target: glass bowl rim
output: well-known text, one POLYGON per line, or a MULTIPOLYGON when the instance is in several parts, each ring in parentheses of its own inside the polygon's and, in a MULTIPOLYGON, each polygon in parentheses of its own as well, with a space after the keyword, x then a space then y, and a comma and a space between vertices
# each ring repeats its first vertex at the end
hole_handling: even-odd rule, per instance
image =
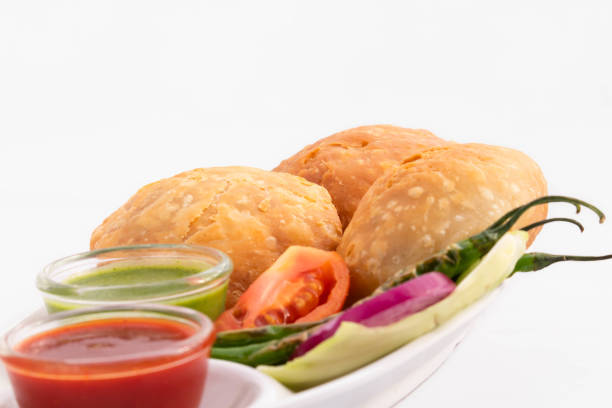
MULTIPOLYGON (((14 326, 0 338, 0 357, 44 364, 56 364, 66 366, 91 365, 108 365, 135 360, 150 360, 161 357, 186 356, 193 350, 197 350, 198 345, 206 343, 214 334, 214 326, 209 317, 190 308, 168 305, 142 303, 135 305, 127 305, 123 304, 81 308, 38 316, 28 318, 14 326), (92 315, 91 319, 83 320, 86 322, 107 320, 115 318, 135 319, 139 313, 144 317, 149 317, 153 314, 155 319, 176 321, 176 317, 196 323, 198 329, 188 337, 158 349, 125 355, 90 358, 84 357, 74 359, 41 357, 16 350, 14 345, 11 345, 11 337, 23 330, 42 327, 53 322, 67 320, 81 316, 92 315), (118 314, 123 313, 133 313, 137 315, 112 317, 108 315, 113 313, 118 314), (97 319, 95 315, 100 315, 97 319)), ((21 340, 24 341, 38 334, 48 332, 58 327, 67 327, 78 322, 47 328, 21 340)))
MULTIPOLYGON (((36 278, 36 287, 44 294, 71 302, 101 305, 117 303, 150 302, 182 296, 186 296, 213 288, 220 285, 228 280, 233 267, 231 259, 223 252, 212 247, 183 244, 144 244, 112 247, 83 252, 67 256, 56 260, 46 265, 36 278), (198 273, 179 278, 148 283, 98 286, 76 285, 59 281, 53 278, 53 274, 63 267, 79 261, 95 258, 99 255, 122 251, 155 250, 157 249, 180 250, 192 251, 192 253, 183 255, 185 259, 213 259, 217 262, 210 267, 198 273), (119 290, 133 288, 162 288, 168 285, 177 283, 184 284, 190 289, 172 294, 168 294, 135 300, 129 299, 106 300, 92 299, 81 299, 80 296, 93 292, 119 290), (194 279, 207 278, 200 284, 194 284, 194 279)), ((122 256, 126 261, 130 257, 122 256)))

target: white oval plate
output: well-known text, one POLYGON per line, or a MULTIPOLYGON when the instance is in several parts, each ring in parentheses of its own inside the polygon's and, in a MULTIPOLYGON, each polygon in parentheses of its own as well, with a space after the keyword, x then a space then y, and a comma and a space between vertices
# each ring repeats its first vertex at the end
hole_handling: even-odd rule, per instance
MULTIPOLYGON (((214 359, 210 359, 208 378, 201 407, 212 408, 303 408, 316 406, 355 407, 392 407, 408 395, 435 372, 438 367, 445 361, 462 339, 473 321, 499 293, 500 288, 474 304, 443 325, 384 357, 347 375, 319 386, 297 393, 293 393, 269 377, 252 368, 238 364, 214 359)), ((3 366, 0 370, 0 408, 17 408, 6 373, 3 366)))

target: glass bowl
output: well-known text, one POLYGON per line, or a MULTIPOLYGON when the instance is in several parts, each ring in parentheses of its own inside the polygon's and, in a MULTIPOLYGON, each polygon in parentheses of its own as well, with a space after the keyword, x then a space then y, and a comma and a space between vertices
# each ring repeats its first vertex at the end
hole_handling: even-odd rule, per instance
POLYGON ((232 261, 222 252, 213 248, 178 244, 151 244, 109 248, 77 254, 60 259, 46 266, 38 276, 36 284, 49 312, 69 310, 81 307, 89 307, 120 304, 147 303, 166 304, 192 308, 205 314, 213 320, 224 310, 227 287, 232 268, 232 261))
POLYGON ((0 339, 0 357, 5 364, 19 406, 27 408, 124 408, 140 406, 151 408, 173 407, 180 408, 197 408, 202 398, 206 377, 208 358, 215 337, 212 322, 204 315, 191 309, 172 306, 141 304, 132 306, 120 305, 78 309, 30 318, 12 329, 0 339))

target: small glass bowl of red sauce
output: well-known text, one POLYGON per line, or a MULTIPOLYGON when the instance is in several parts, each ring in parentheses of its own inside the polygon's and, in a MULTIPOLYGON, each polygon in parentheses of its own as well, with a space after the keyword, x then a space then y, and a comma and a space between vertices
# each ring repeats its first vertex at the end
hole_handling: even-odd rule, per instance
POLYGON ((0 357, 5 364, 20 408, 168 408, 196 408, 200 406, 206 378, 208 357, 214 340, 213 323, 204 315, 191 309, 181 307, 143 304, 79 309, 28 319, 7 333, 0 341, 0 357))

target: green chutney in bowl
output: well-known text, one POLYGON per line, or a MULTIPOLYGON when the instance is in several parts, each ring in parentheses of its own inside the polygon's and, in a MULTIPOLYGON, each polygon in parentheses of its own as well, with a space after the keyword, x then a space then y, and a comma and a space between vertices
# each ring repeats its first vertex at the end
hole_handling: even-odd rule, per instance
POLYGON ((178 244, 151 244, 109 248, 77 254, 60 259, 46 266, 37 278, 37 286, 41 293, 48 312, 54 312, 86 307, 121 304, 140 303, 154 303, 188 307, 204 313, 213 320, 223 312, 229 277, 232 271, 232 261, 222 252, 213 248, 178 244))

